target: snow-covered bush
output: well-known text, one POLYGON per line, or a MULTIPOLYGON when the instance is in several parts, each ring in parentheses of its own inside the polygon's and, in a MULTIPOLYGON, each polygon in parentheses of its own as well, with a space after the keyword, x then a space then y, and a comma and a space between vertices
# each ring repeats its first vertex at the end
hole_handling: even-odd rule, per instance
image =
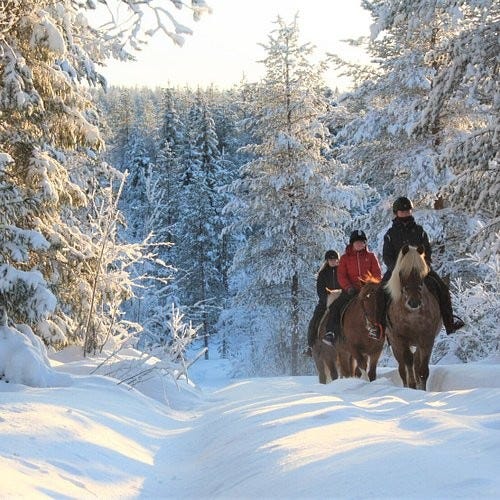
POLYGON ((71 385, 71 376, 55 372, 51 367, 44 344, 40 340, 27 325, 17 325, 13 327, 8 327, 5 315, 0 323, 0 380, 10 383, 27 385, 33 387, 54 387, 71 385))
POLYGON ((477 266, 481 267, 484 278, 480 281, 467 283, 459 278, 452 283, 452 299, 454 306, 454 312, 464 320, 466 325, 462 329, 450 336, 442 336, 436 343, 432 360, 436 362, 445 356, 449 360, 451 355, 464 363, 485 358, 500 351, 500 297, 499 293, 500 275, 500 256, 496 255, 488 264, 482 264, 477 256, 469 260, 477 266))
POLYGON ((133 346, 133 338, 127 338, 115 350, 98 368, 98 373, 114 377, 124 383, 133 386, 144 384, 147 380, 157 377, 173 381, 183 378, 188 379, 188 368, 204 353, 204 349, 191 360, 187 358, 187 350, 195 338, 198 328, 184 321, 184 316, 179 309, 172 304, 170 318, 167 323, 165 337, 169 342, 142 345, 141 351, 136 351, 133 346), (131 357, 126 354, 132 349, 136 354, 131 357))

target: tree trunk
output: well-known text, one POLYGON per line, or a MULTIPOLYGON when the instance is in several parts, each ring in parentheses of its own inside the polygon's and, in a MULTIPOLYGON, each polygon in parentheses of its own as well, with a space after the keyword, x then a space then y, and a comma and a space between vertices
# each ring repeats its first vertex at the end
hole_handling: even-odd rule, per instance
MULTIPOLYGON (((201 275, 201 301, 203 309, 202 317, 203 319, 204 344, 205 349, 205 360, 209 360, 208 345, 208 317, 206 309, 206 290, 205 269, 205 265, 203 261, 200 269, 201 275)), ((202 247, 202 255, 204 255, 204 250, 202 247)))

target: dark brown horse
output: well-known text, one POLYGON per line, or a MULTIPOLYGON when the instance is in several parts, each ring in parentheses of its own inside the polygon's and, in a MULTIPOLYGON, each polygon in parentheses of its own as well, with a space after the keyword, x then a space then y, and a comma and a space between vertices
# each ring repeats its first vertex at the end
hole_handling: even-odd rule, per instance
POLYGON ((391 302, 388 308, 388 325, 387 334, 395 357, 399 366, 399 373, 405 387, 416 388, 425 390, 429 372, 429 363, 435 339, 441 327, 441 316, 438 302, 426 286, 424 280, 428 273, 429 269, 425 259, 423 246, 417 248, 405 245, 401 250, 390 279, 385 286, 391 297, 391 302))
POLYGON ((341 377, 360 376, 371 381, 376 380, 376 367, 383 349, 384 339, 381 335, 378 341, 370 337, 369 332, 374 329, 380 334, 380 327, 376 320, 378 316, 377 309, 376 291, 380 285, 379 280, 369 277, 365 282, 357 296, 347 305, 342 320, 342 334, 336 343, 339 360, 338 366, 341 377))
POLYGON ((358 295, 348 304, 342 318, 342 335, 336 339, 334 346, 326 345, 320 341, 325 333, 328 313, 324 316, 318 329, 318 339, 313 348, 313 355, 318 371, 321 384, 339 377, 361 376, 371 381, 376 380, 376 367, 383 348, 383 339, 375 340, 369 337, 369 330, 377 327, 376 323, 377 313, 376 291, 380 285, 377 279, 368 278, 358 295))

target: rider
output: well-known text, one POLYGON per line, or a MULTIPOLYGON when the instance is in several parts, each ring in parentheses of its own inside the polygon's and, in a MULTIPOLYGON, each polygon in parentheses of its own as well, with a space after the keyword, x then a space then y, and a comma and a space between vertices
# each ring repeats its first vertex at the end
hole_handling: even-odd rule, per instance
POLYGON ((307 338, 308 347, 304 352, 307 356, 312 356, 312 347, 314 343, 316 331, 320 320, 326 310, 328 294, 333 290, 341 288, 337 279, 337 271, 339 263, 339 255, 337 251, 333 250, 328 250, 325 254, 324 261, 318 273, 316 283, 317 294, 319 299, 309 324, 307 338))
POLYGON ((323 342, 329 345, 333 345, 335 335, 340 333, 340 318, 342 309, 360 289, 362 285, 362 280, 370 275, 377 279, 381 279, 381 267, 375 254, 367 250, 367 238, 365 233, 361 230, 356 230, 351 233, 349 243, 344 254, 341 256, 337 273, 342 292, 338 299, 333 302, 330 307, 330 312, 323 342))
MULTIPOLYGON (((413 205, 410 199, 406 197, 398 197, 393 204, 393 212, 396 216, 391 227, 384 236, 383 251, 383 261, 387 268, 382 281, 385 282, 389 280, 397 260, 399 252, 404 245, 418 246, 423 245, 425 252, 425 258, 430 270, 425 282, 438 300, 443 322, 448 335, 464 326, 464 322, 459 318, 453 315, 450 293, 448 288, 435 271, 430 268, 431 262, 431 248, 428 236, 422 226, 416 223, 412 215, 413 205)), ((377 296, 378 300, 379 320, 381 324, 385 325, 386 318, 387 298, 384 287, 380 287, 377 296)))

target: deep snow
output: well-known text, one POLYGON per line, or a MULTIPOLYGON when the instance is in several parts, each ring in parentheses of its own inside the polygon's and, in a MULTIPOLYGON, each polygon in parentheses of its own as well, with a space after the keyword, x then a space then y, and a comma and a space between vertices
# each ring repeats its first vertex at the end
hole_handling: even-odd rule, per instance
MULTIPOLYGON (((83 358, 75 348, 51 357, 55 369, 69 385, 43 388, 0 382, 0 451, 1 497, 44 498, 234 498, 500 498, 500 359, 462 365, 432 366, 428 393, 403 388, 394 369, 381 369, 378 380, 372 383, 357 379, 345 379, 321 386, 315 377, 296 377, 229 379, 225 361, 197 361, 190 373, 196 383, 162 384, 159 378, 150 379, 135 390, 104 376, 87 376, 99 360, 83 358)), ((121 357, 134 357, 132 349, 121 357)))

